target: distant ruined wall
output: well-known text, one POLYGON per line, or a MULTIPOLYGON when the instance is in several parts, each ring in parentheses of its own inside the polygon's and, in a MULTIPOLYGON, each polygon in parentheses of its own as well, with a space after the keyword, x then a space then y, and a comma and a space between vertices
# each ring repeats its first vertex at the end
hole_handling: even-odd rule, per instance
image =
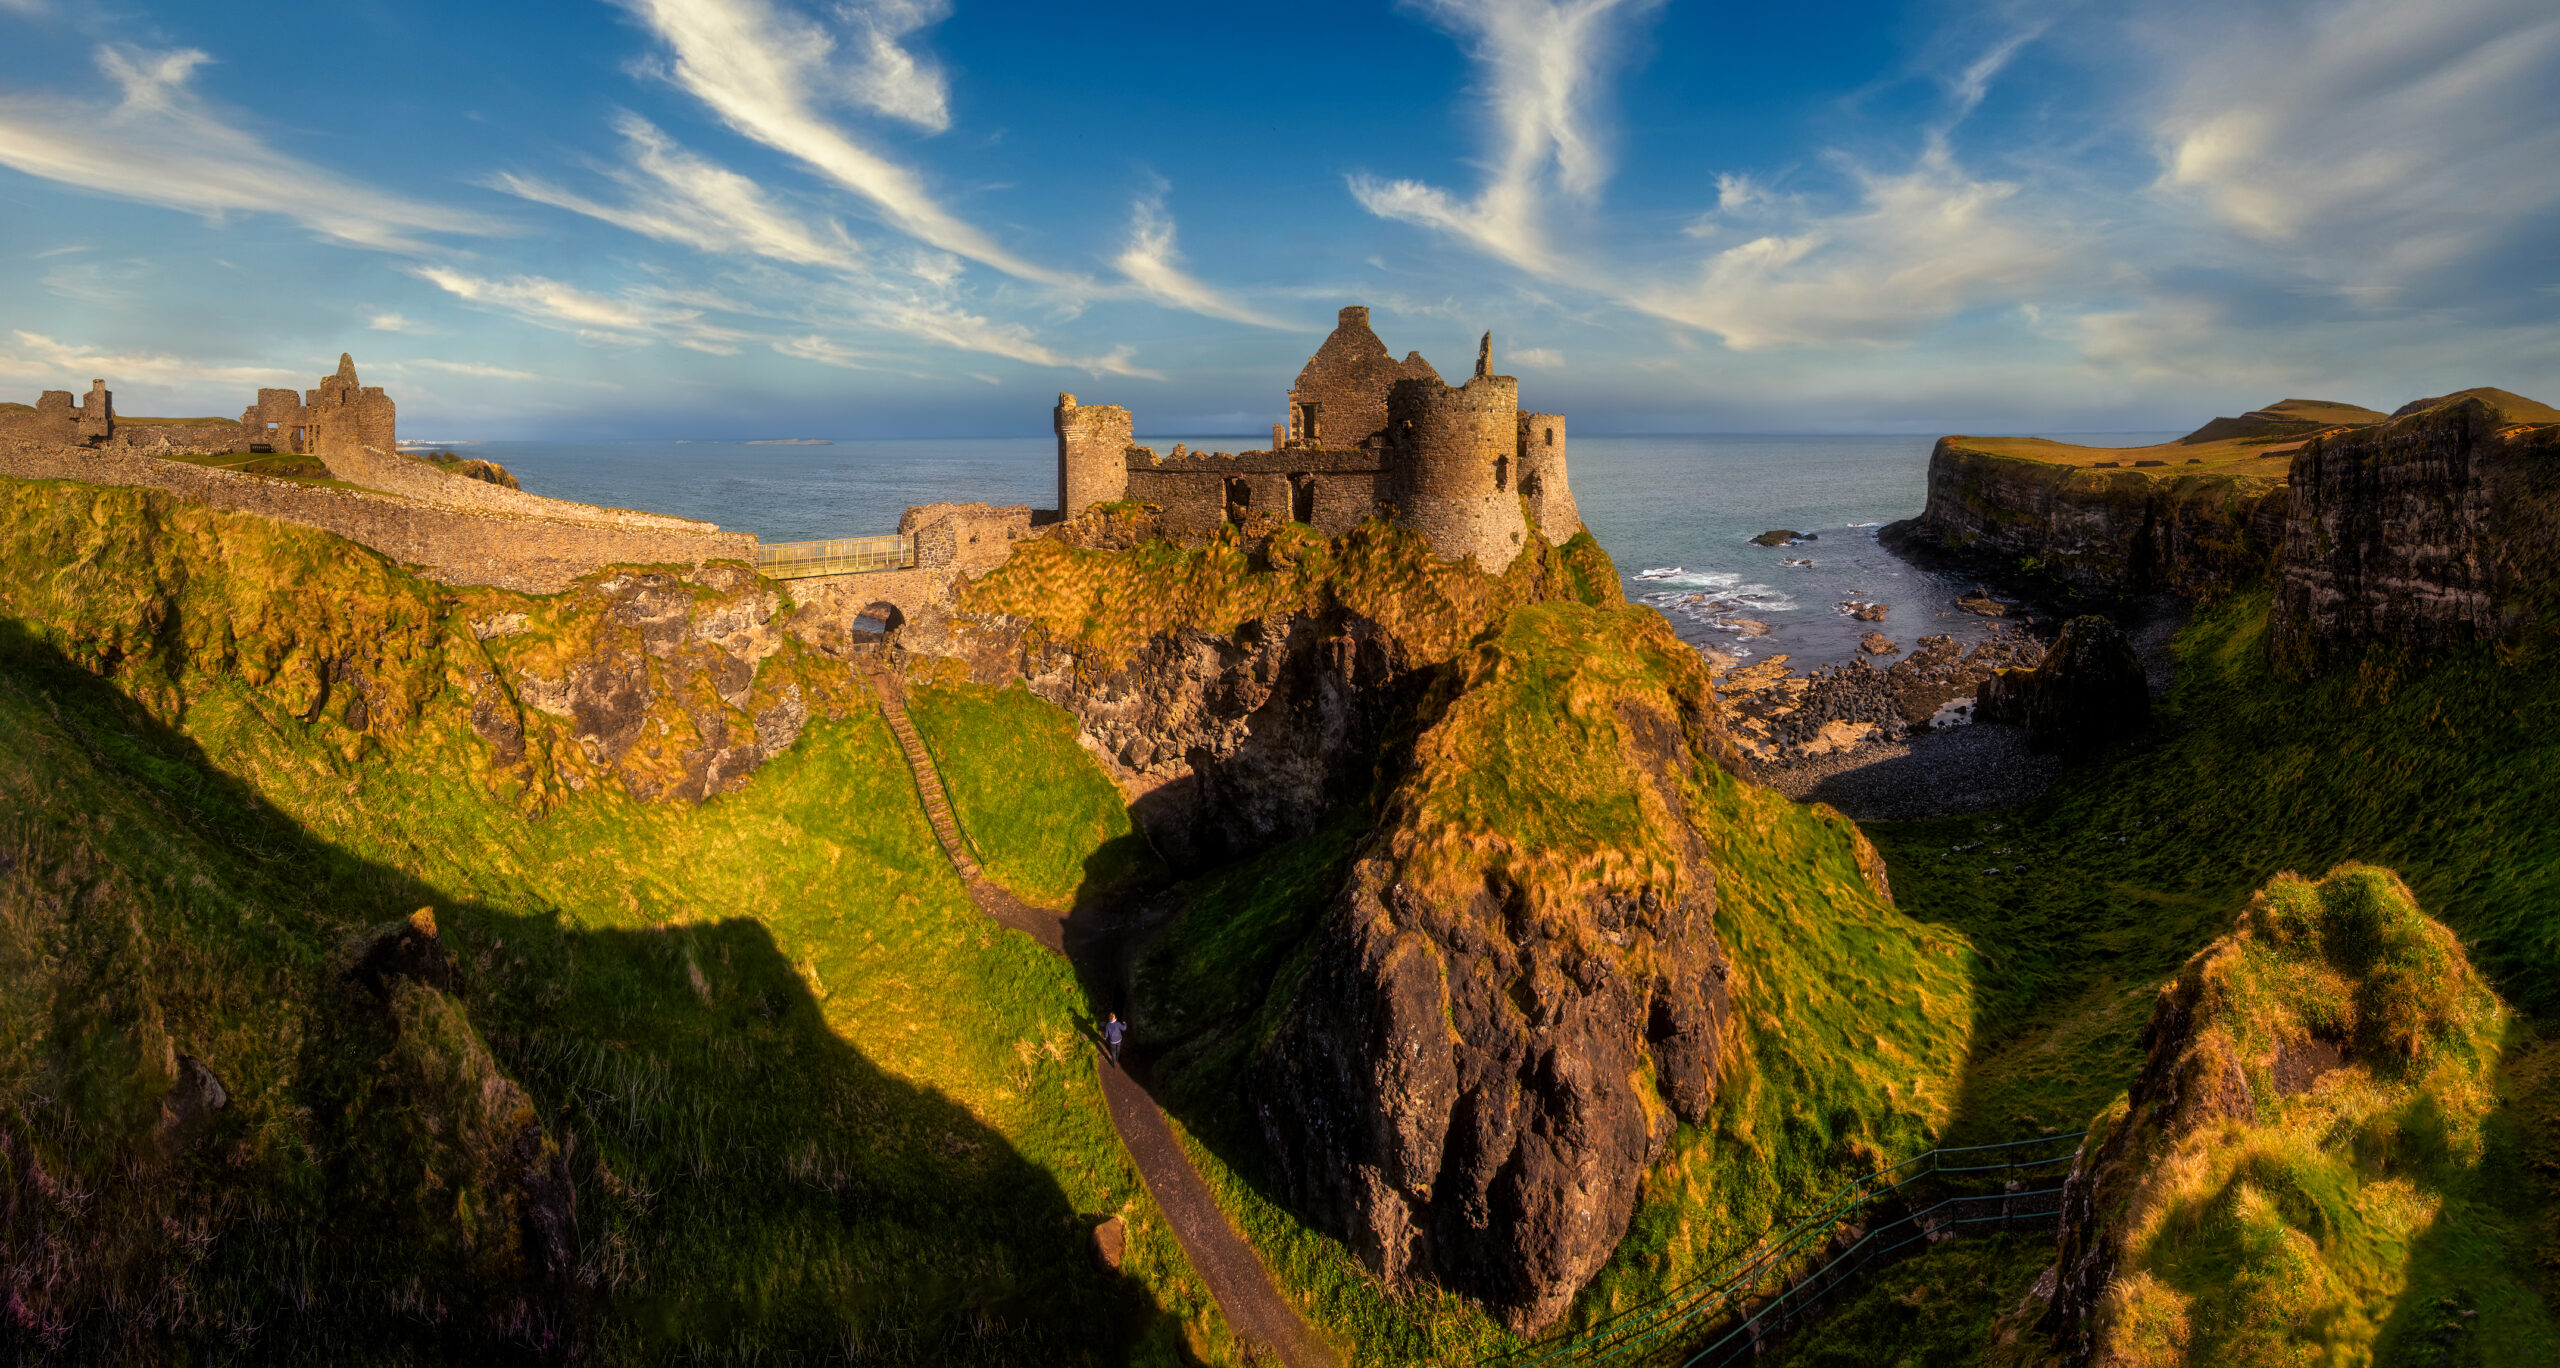
POLYGON ((560 593, 582 576, 607 565, 698 564, 718 560, 754 562, 756 540, 748 534, 636 527, 607 522, 534 519, 421 503, 359 490, 342 490, 189 465, 111 448, 97 451, 0 439, 0 476, 18 479, 57 479, 158 489, 226 509, 256 514, 348 537, 448 583, 500 587, 535 593, 560 593))
POLYGON ((93 445, 104 441, 113 434, 112 396, 101 380, 94 380, 86 403, 75 403, 72 391, 41 391, 33 413, 12 412, 0 414, 0 438, 71 445, 93 445))
POLYGON ((1565 417, 1557 414, 1523 413, 1518 415, 1519 486, 1540 531, 1551 544, 1560 544, 1584 530, 1567 474, 1567 430, 1565 417))
POLYGON ((1518 555, 1526 536, 1516 476, 1518 437, 1516 377, 1479 374, 1455 389, 1436 379, 1401 381, 1389 395, 1395 478, 1390 498, 1398 521, 1423 533, 1443 559, 1473 558, 1480 569, 1499 574, 1518 555))
POLYGON ((1116 501, 1127 496, 1127 452, 1132 443, 1132 417, 1129 410, 1119 405, 1080 406, 1072 393, 1061 393, 1053 417, 1058 440, 1059 515, 1069 519, 1097 504, 1116 501))

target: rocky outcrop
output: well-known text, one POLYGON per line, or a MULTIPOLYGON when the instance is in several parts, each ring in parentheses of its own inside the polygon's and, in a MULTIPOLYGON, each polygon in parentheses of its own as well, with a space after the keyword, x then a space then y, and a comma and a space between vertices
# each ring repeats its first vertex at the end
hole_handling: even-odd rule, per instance
MULTIPOLYGON (((1898 740, 1937 724, 1948 705, 1972 700, 1985 682, 2001 671, 2031 668, 2043 658, 2046 647, 2026 631, 2003 626, 1968 650, 1948 635, 1923 635, 1908 655, 1881 670, 1862 657, 1797 676, 1782 655, 1724 672, 1716 681, 1717 694, 1730 706, 1725 722, 1740 753, 1761 764, 1800 760, 1873 742, 1898 740)), ((1889 652, 1899 648, 1872 633, 1869 638, 1889 652)))
POLYGON ((906 628, 901 643, 910 652, 959 660, 983 683, 1015 679, 1076 715, 1084 743, 1113 770, 1150 842, 1177 867, 1201 868, 1305 833, 1346 802, 1364 800, 1394 767, 1393 733, 1409 724, 1429 687, 1476 636, 1520 605, 1568 598, 1618 602, 1616 571, 1586 534, 1556 548, 1536 539, 1501 576, 1438 560, 1416 534, 1374 521, 1335 539, 1302 528, 1188 548, 1148 537, 1142 520, 1092 514, 1018 546, 1009 560, 962 589, 949 620, 906 628))
POLYGON ((2301 1328, 2326 1323, 2381 1324, 2398 1298, 2408 1244, 2431 1223, 2448 1180, 2472 1184, 2507 1012, 2472 970, 2456 937, 2420 913, 2406 886, 2387 869, 2344 865, 2316 883, 2282 874, 2256 896, 2235 930, 2194 955, 2162 990, 2144 1035, 2145 1065, 2126 1094, 2094 1120, 2063 1189, 2056 1262, 2000 1329, 1990 1360, 2000 1365, 2191 1364, 2291 1361, 2304 1356, 2301 1328), (2218 1270, 2206 1279, 2181 1273, 2198 1266, 2218 1270))
POLYGON ((2145 670, 2128 637, 2107 618, 2087 614, 2071 620, 2034 668, 2003 670, 1981 683, 1975 720, 2025 726, 2035 749, 2050 751, 2077 751, 2098 746, 2138 729, 2148 720, 2149 700, 2145 670))
POLYGON ((1631 1216, 1644 1172, 1675 1122, 1705 1119, 1726 1053, 1727 961, 1714 929, 1715 879, 1690 820, 1687 797, 1704 767, 1731 761, 1700 660, 1650 611, 1545 604, 1513 612, 1500 636, 1478 650, 1438 720, 1417 740, 1412 767, 1319 933, 1309 970, 1252 1072, 1251 1099, 1297 1211, 1344 1238, 1391 1285, 1425 1277, 1486 1301, 1521 1331, 1549 1324, 1610 1254, 1631 1216))
POLYGON ((2101 598, 2134 597, 2161 591, 2202 598, 2264 580, 2281 539, 2286 496, 2282 479, 2231 473, 2154 474, 2134 469, 2097 469, 1980 450, 1957 436, 1939 440, 1930 457, 1927 503, 1922 516, 1883 528, 1878 538, 1896 550, 1912 544, 2044 574, 2079 594, 2101 598))
POLYGON ((759 667, 784 647, 779 596, 741 567, 714 566, 689 574, 623 571, 582 587, 578 610, 564 626, 583 638, 573 651, 521 654, 507 648, 514 631, 494 629, 485 635, 494 657, 510 665, 507 680, 485 679, 473 704, 473 725, 499 758, 522 753, 523 715, 508 706, 508 695, 525 706, 563 720, 584 764, 561 768, 561 777, 575 790, 594 773, 610 774, 638 798, 694 801, 737 788, 761 765, 796 741, 809 716, 809 700, 795 683, 758 690, 759 667))
POLYGON ((2378 643, 2424 651, 2506 636, 2552 609, 2553 585, 2560 582, 2560 423, 2518 424, 2515 415, 2548 411, 2494 392, 2466 392, 2395 417, 2384 425, 2314 437, 2295 457, 2283 558, 2270 626, 2273 651, 2287 665, 2310 670, 2378 643))

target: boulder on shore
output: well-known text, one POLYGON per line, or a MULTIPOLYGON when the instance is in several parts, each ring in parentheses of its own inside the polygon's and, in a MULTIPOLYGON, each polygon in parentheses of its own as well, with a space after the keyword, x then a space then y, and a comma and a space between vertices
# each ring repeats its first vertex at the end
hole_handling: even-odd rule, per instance
POLYGON ((1817 539, 1814 535, 1783 529, 1773 529, 1762 532, 1751 539, 1752 544, 1767 547, 1776 547, 1790 545, 1800 541, 1812 541, 1817 539))
POLYGON ((2103 616, 2085 615, 2071 620, 2034 669, 2006 669, 1983 681, 1978 694, 1977 720, 2024 725, 2036 750, 2087 750, 2137 729, 2148 720, 2148 687, 2141 663, 2124 633, 2103 616))

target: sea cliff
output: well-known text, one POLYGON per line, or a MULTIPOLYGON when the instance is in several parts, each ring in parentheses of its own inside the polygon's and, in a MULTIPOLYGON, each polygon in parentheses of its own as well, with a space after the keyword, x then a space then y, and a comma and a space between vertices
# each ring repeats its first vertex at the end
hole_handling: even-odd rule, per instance
POLYGON ((2286 480, 2254 460, 2241 469, 2190 470, 2182 465, 2112 468, 2002 448, 2025 444, 1952 436, 1939 439, 1930 458, 1926 507, 1918 519, 1893 524, 1883 534, 1890 543, 1920 542, 1946 551, 1971 554, 2004 568, 2049 576, 2074 593, 2093 598, 2130 597, 2165 591, 2191 597, 2209 596, 2263 578, 2282 537, 2286 480))

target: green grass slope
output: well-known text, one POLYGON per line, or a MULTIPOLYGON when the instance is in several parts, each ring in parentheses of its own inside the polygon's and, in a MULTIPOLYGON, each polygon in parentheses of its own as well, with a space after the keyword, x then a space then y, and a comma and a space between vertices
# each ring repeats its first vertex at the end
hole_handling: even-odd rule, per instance
POLYGON ((491 763, 456 690, 500 650, 574 652, 587 631, 576 599, 446 590, 325 535, 128 491, 0 485, 0 798, 8 1020, 1 1046, 0 1155, 30 1199, 9 1208, 1 1262, 25 1324, 66 1358, 421 1362, 573 1339, 603 1360, 744 1360, 821 1352, 896 1362, 1164 1362, 1233 1348, 1113 1139, 1081 1034, 1088 1009, 1064 965, 978 914, 937 851, 894 743, 877 715, 824 692, 825 662, 778 656, 764 668, 822 701, 806 733, 740 790, 697 806, 644 802, 580 774, 565 747, 533 779, 491 763), (577 1264, 527 1303, 502 1230, 478 1219, 506 1162, 487 1153, 457 1096, 508 1097, 520 1091, 575 1183, 577 1264), (461 972, 448 1009, 429 1002, 386 1026, 339 977, 351 937, 431 905, 461 972), (232 1099, 199 1134, 164 1119, 182 1055, 209 1063, 232 1099), (369 651, 370 717, 314 700, 318 663, 369 651), (1086 1231, 1115 1214, 1130 1222, 1130 1254, 1117 1274, 1094 1263, 1086 1231), (494 612, 528 616, 520 636, 483 643, 467 625, 494 612))
MULTIPOLYGON (((1964 938, 1896 912, 1870 876, 1879 863, 1853 825, 1825 809, 1803 807, 1706 766, 1685 782, 1681 798, 1717 879, 1717 931, 1733 964, 1735 1021, 1712 1123, 1676 1130, 1613 1259, 1588 1286, 1555 1336, 1654 1295, 1760 1231, 1811 1192, 1925 1147, 1950 1114, 1971 1020, 1964 938)), ((1306 1228, 1278 1200, 1275 1167, 1242 1099, 1246 1067, 1274 1031, 1369 818, 1349 813, 1334 826, 1188 886, 1185 910, 1139 966, 1140 1030, 1170 1046, 1157 1071, 1203 1171, 1287 1291, 1358 1347, 1359 1363, 1459 1362, 1517 1347, 1517 1341, 1473 1304, 1425 1286, 1388 1294, 1337 1240, 1306 1228)), ((1465 760, 1428 789, 1429 829, 1499 832, 1528 864, 1561 878, 1602 875, 1630 861, 1667 858, 1641 830, 1634 780, 1596 720, 1616 715, 1613 699, 1670 687, 1654 672, 1678 662, 1623 638, 1660 620, 1638 611, 1548 602, 1513 612, 1471 671, 1486 697, 1453 702, 1416 750, 1465 760)))

